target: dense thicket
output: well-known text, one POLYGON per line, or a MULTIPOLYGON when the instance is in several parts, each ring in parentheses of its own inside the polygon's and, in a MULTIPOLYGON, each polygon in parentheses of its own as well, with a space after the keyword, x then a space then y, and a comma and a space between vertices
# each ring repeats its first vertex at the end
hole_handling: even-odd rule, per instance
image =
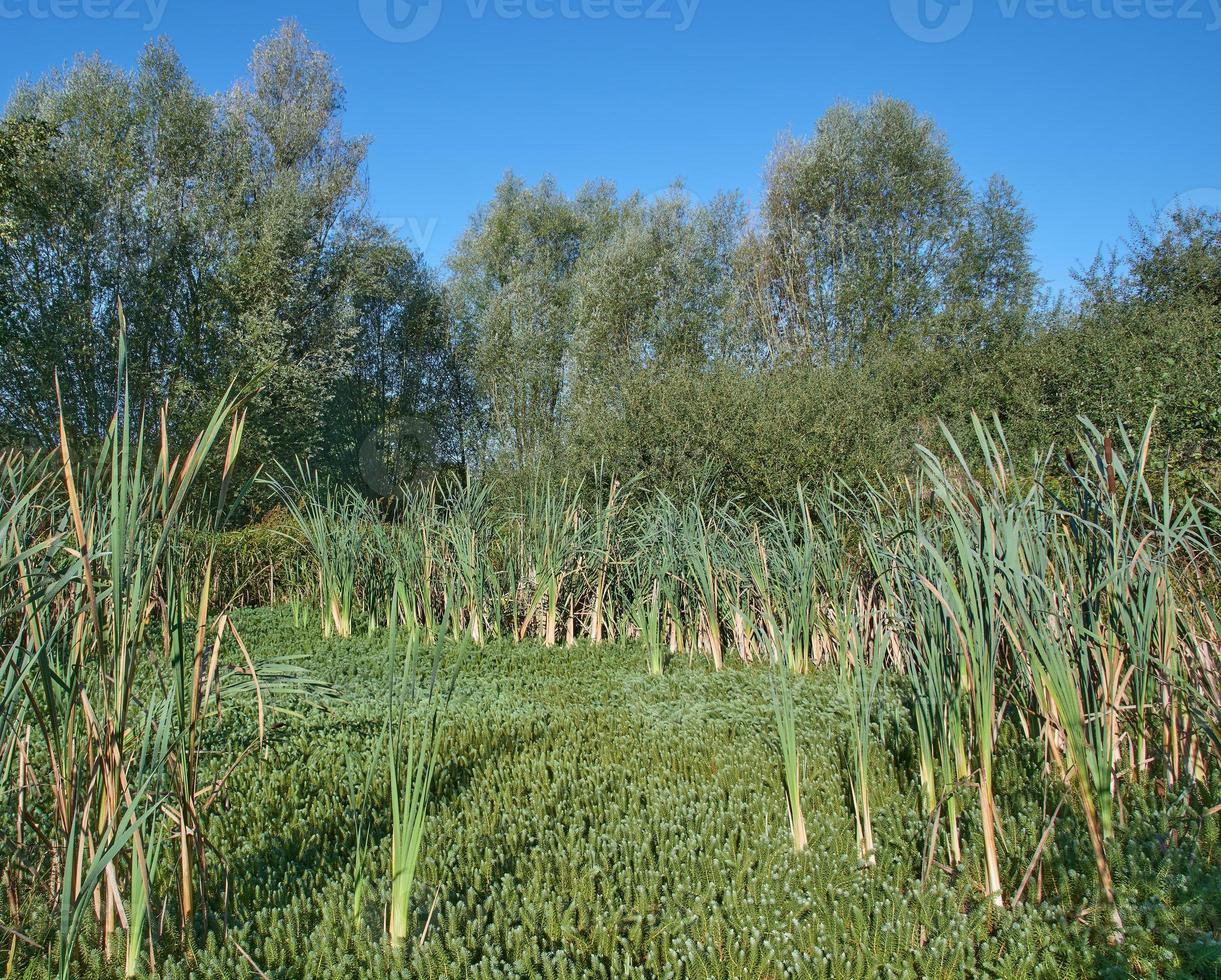
POLYGON ((367 140, 342 133, 343 90, 328 59, 291 23, 256 49, 246 79, 216 97, 198 91, 167 42, 151 45, 131 72, 88 58, 15 91, 0 126, 0 440, 51 444, 57 369, 76 439, 97 440, 108 421, 116 298, 129 311, 132 397, 152 417, 167 394, 177 400, 183 433, 199 428, 193 406, 211 404, 231 377, 264 379, 249 408, 247 443, 252 466, 308 456, 316 467, 380 494, 383 456, 403 454, 493 472, 637 475, 668 491, 711 476, 723 492, 770 498, 823 473, 891 473, 911 466, 910 445, 932 435, 940 418, 961 434, 972 412, 999 415, 1018 450, 1067 440, 1080 414, 1138 425, 1159 405, 1157 443, 1181 480, 1195 487, 1207 476, 1218 444, 1221 215, 1183 211, 1144 228, 1082 273, 1072 297, 1044 296, 1030 254, 1031 218, 1003 177, 972 188, 933 121, 896 99, 833 107, 809 138, 783 137, 766 166, 764 199, 756 216, 732 193, 702 203, 681 186, 649 198, 597 180, 568 196, 550 178, 532 186, 509 173, 474 217, 439 275, 368 213, 362 169, 367 140))

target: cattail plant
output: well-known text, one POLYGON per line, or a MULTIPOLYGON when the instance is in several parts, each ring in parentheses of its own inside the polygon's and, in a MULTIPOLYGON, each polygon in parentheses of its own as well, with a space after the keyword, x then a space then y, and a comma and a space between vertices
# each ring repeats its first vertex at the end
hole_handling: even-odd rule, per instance
POLYGON ((1003 433, 991 436, 977 418, 973 423, 984 459, 989 486, 977 479, 950 432, 942 430, 959 467, 952 476, 932 451, 919 447, 928 484, 941 508, 944 541, 925 535, 919 543, 931 560, 931 574, 921 581, 946 611, 951 629, 952 648, 948 655, 962 660, 965 701, 969 709, 970 729, 978 787, 984 854, 984 891, 997 907, 1004 904, 997 845, 998 810, 993 787, 994 742, 998 724, 996 688, 1002 634, 1003 564, 1013 545, 1013 509, 1008 498, 1014 483, 1003 433))
POLYGON ((753 590, 756 607, 752 618, 750 603, 743 603, 735 618, 742 622, 751 619, 755 626, 750 632, 763 638, 768 664, 782 663, 793 671, 802 671, 804 662, 802 654, 806 622, 802 615, 806 607, 799 597, 795 607, 783 601, 784 591, 776 589, 773 584, 771 555, 763 534, 756 523, 753 533, 755 548, 746 556, 745 567, 753 590))
MULTIPOLYGON (((422 674, 418 642, 410 637, 404 645, 398 678, 391 683, 386 740, 386 762, 389 778, 391 851, 390 856, 390 895, 386 927, 392 947, 402 949, 410 935, 413 888, 418 868, 433 780, 440 754, 442 739, 442 713, 452 691, 456 673, 450 675, 447 682, 441 675, 442 655, 440 642, 435 644, 426 674, 422 674)), ((389 643, 391 663, 397 660, 397 626, 392 619, 389 643)))
POLYGON ((1093 630, 1099 625, 1091 620, 1092 597, 1079 594, 1081 566, 1063 552, 1053 559, 1050 582, 1034 575, 1014 576, 1022 585, 1015 587, 1011 616, 1019 624, 1020 642, 1035 666, 1035 685, 1044 716, 1053 728, 1051 744, 1055 753, 1062 738, 1066 757, 1059 766, 1075 783, 1092 845, 1104 900, 1111 914, 1115 941, 1122 939, 1123 925, 1118 911, 1106 841, 1113 829, 1114 759, 1117 753, 1117 719, 1112 699, 1116 697, 1118 646, 1093 630))
POLYGON ((532 596, 520 621, 517 637, 524 639, 536 617, 542 616, 542 637, 545 645, 554 646, 557 642, 560 600, 565 580, 577 571, 576 564, 583 542, 585 528, 579 506, 580 491, 570 487, 567 481, 562 481, 557 487, 537 481, 526 499, 522 527, 524 581, 532 583, 532 596))
POLYGON ((123 970, 133 976, 165 927, 158 869, 169 862, 175 871, 179 933, 188 934, 207 913, 207 817, 223 790, 231 764, 206 784, 199 781, 203 727, 215 718, 222 698, 254 696, 262 736, 267 693, 297 688, 292 670, 254 666, 227 616, 210 617, 211 558, 204 559, 202 577, 180 567, 185 549, 178 538, 208 458, 229 428, 215 505, 219 517, 242 438, 242 398, 227 392, 187 452, 177 456, 169 447, 169 421, 162 410, 155 441, 143 419, 135 420, 126 382, 126 326, 120 306, 116 408, 94 464, 84 466, 68 441, 61 407, 57 456, 24 476, 9 470, 0 537, 0 590, 6 597, 3 701, 0 705, 0 750, 6 779, 12 778, 15 739, 21 739, 17 823, 22 841, 40 841, 43 850, 19 855, 7 868, 11 888, 28 868, 27 884, 46 889, 58 909, 57 932, 46 945, 50 971, 63 978, 72 974, 78 935, 88 915, 96 917, 104 956, 111 957, 126 932, 123 970), (225 654, 235 646, 242 654, 240 667, 225 663, 225 654), (28 732, 42 740, 35 753, 28 732), (25 774, 37 765, 36 779, 25 781, 25 774))
POLYGON ((770 669, 772 703, 781 768, 781 774, 794 850, 799 853, 807 847, 808 839, 801 799, 800 761, 797 740, 797 721, 793 690, 794 679, 791 670, 783 664, 775 664, 770 669))
POLYGON ((859 592, 841 605, 837 620, 837 638, 840 651, 840 682, 849 710, 848 748, 846 763, 861 864, 873 866, 876 862, 870 796, 869 768, 873 740, 872 729, 877 691, 885 656, 878 643, 878 612, 871 596, 859 592))
POLYGON ((648 674, 659 676, 664 672, 665 648, 662 633, 662 583, 660 578, 653 578, 651 586, 647 586, 643 592, 638 592, 630 610, 632 622, 645 649, 648 674))
MULTIPOLYGON (((141 945, 145 910, 129 919, 121 905, 119 883, 128 876, 132 898, 148 906, 147 853, 141 843, 166 797, 169 748, 183 732, 174 730, 174 695, 137 698, 137 686, 150 670, 146 642, 158 602, 157 590, 172 569, 174 532, 206 457, 225 425, 236 417, 240 403, 228 393, 186 457, 173 458, 168 448, 164 415, 159 450, 147 466, 145 428, 134 422, 126 386, 126 332, 121 306, 116 410, 94 467, 81 470, 68 442, 61 408, 58 480, 31 488, 46 493, 42 514, 35 514, 30 495, 13 501, 6 515, 6 539, 13 541, 4 583, 15 576, 23 600, 16 640, 6 656, 3 711, 5 756, 11 756, 12 736, 34 717, 46 766, 38 781, 50 798, 46 808, 27 808, 17 817, 52 848, 58 864, 50 885, 58 891, 59 931, 51 962, 61 978, 71 974, 74 942, 87 912, 96 912, 104 948, 109 954, 121 929, 129 929, 128 948, 141 945)), ((200 833, 188 840, 194 814, 180 816, 179 843, 193 853, 202 848, 200 833)))
POLYGON ((694 629, 696 635, 694 645, 698 645, 701 634, 716 671, 723 670, 724 664, 721 619, 721 569, 723 565, 717 553, 719 537, 715 529, 715 521, 697 497, 688 504, 684 511, 681 530, 686 572, 698 602, 698 612, 695 618, 694 629))
POLYGON ((282 466, 281 476, 267 481, 295 523, 301 541, 316 563, 323 636, 347 637, 352 634, 354 604, 356 599, 357 570, 363 550, 362 526, 366 518, 364 501, 351 489, 336 486, 316 473, 303 461, 298 461, 296 475, 291 475, 282 466))
POLYGON ((483 644, 488 632, 488 595, 496 591, 495 569, 491 566, 489 553, 492 544, 489 532, 489 518, 490 500, 488 487, 477 488, 468 482, 453 481, 444 496, 446 519, 442 532, 454 565, 453 587, 456 594, 450 599, 447 593, 446 607, 455 606, 459 612, 459 619, 464 619, 466 632, 474 643, 483 644))
POLYGON ((604 499, 595 513, 588 548, 588 576, 587 591, 592 593, 588 601, 587 635, 593 644, 603 642, 616 617, 614 580, 618 540, 623 530, 622 524, 629 488, 615 478, 611 483, 604 499))
POLYGON ((1029 660, 1047 735, 1045 740, 1063 778, 1075 785, 1093 850, 1100 889, 1111 920, 1113 942, 1122 942, 1124 928, 1116 897, 1107 845, 1113 836, 1120 779, 1121 744, 1126 728, 1134 729, 1144 757, 1145 707, 1156 679, 1153 661, 1156 639, 1167 626, 1161 618, 1169 585, 1159 551, 1176 548, 1173 519, 1166 523, 1164 536, 1135 530, 1142 499, 1148 497, 1144 472, 1152 421, 1137 446, 1122 432, 1129 467, 1115 453, 1113 440, 1094 431, 1083 438, 1081 454, 1093 464, 1071 473, 1076 491, 1072 504, 1052 511, 1029 511, 1009 563, 1011 640, 1015 650, 1029 660), (1139 710, 1125 722, 1129 697, 1139 710))
POLYGON ((627 564, 627 582, 626 613, 629 622, 645 651, 648 673, 655 675, 663 674, 667 650, 667 627, 672 621, 677 603, 677 569, 680 557, 674 537, 675 512, 668 498, 658 498, 653 506, 637 514, 632 536, 627 545, 632 557, 627 564))
POLYGON ((918 777, 925 816, 931 822, 933 842, 944 827, 947 864, 953 869, 961 863, 962 851, 959 830, 959 789, 969 778, 965 740, 965 686, 953 620, 939 593, 928 587, 938 573, 926 543, 938 540, 936 531, 928 527, 921 503, 922 484, 906 485, 901 500, 871 488, 868 494, 868 513, 876 532, 862 534, 877 584, 886 598, 887 611, 911 688, 911 709, 915 727, 918 777))

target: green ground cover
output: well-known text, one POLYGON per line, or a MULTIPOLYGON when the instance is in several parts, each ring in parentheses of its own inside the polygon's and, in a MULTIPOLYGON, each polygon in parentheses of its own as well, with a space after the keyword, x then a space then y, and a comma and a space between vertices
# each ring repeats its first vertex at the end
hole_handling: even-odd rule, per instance
MULTIPOLYGON (((388 781, 382 765, 369 768, 384 734, 390 673, 386 633, 327 641, 283 608, 244 611, 238 625, 255 658, 302 654, 311 670, 334 685, 341 701, 276 717, 261 759, 248 759, 232 777, 214 841, 214 926, 189 950, 164 950, 165 977, 256 976, 285 977, 428 976, 471 977, 873 977, 1209 975, 1216 970, 1221 896, 1215 821, 1135 793, 1114 851, 1119 897, 1128 931, 1122 953, 1106 946, 1106 917, 1097 911, 1088 835, 1067 804, 1061 811, 1042 861, 1015 910, 997 910, 981 896, 982 856, 974 810, 964 816, 965 865, 954 875, 926 862, 927 833, 912 772, 913 743, 901 680, 884 681, 872 773, 877 866, 861 869, 842 757, 850 721, 831 670, 794 679, 809 848, 795 855, 787 821, 767 670, 745 668, 714 672, 700 660, 669 662, 665 676, 649 676, 643 648, 614 646, 558 648, 502 643, 445 653, 460 675, 444 718, 444 738, 413 896, 413 938, 404 952, 390 950, 385 933, 389 826, 388 781), (353 918, 354 860, 360 826, 367 830, 370 885, 359 920, 353 918)), ((1020 881, 1062 791, 1041 777, 1039 752, 1006 728, 1001 733, 997 780, 1007 802, 1001 853, 1005 880, 1020 881)), ((245 746, 256 730, 253 712, 234 711, 221 728, 220 740, 245 746)), ((81 970, 113 975, 98 955, 81 970)))

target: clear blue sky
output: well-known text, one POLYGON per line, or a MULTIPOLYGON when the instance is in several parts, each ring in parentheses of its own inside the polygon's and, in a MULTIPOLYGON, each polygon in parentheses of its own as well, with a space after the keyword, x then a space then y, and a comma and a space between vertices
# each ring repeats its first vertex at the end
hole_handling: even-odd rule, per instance
POLYGON ((658 191, 680 176, 699 198, 735 188, 757 202, 763 163, 779 132, 807 133, 831 102, 883 93, 909 100, 939 122, 968 178, 978 184, 997 171, 1013 181, 1038 223, 1033 246, 1042 273, 1053 287, 1069 284, 1069 270, 1126 234, 1130 215, 1150 218, 1179 194, 1221 207, 1221 0, 960 0, 944 7, 938 0, 313 0, 0 0, 0 83, 6 88, 86 50, 128 66, 151 36, 167 34, 205 90, 221 90, 243 73, 253 44, 290 15, 334 58, 348 91, 347 130, 373 135, 368 172, 375 212, 400 223, 436 266, 507 168, 532 181, 550 172, 570 191, 594 176, 610 177, 624 190, 658 191))

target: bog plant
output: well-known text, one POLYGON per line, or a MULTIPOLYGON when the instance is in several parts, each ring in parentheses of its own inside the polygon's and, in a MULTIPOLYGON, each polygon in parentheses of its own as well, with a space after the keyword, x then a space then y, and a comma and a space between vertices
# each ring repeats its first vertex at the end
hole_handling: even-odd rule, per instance
POLYGON ((787 814, 794 850, 799 853, 806 849, 808 842, 807 830, 801 798, 801 763, 798 744, 798 724, 791 671, 787 665, 778 664, 771 667, 772 685, 772 703, 781 772, 781 784, 783 788, 787 814))
MULTIPOLYGON (((387 634, 323 639, 316 624, 296 629, 287 608, 240 611, 237 624, 252 653, 298 647, 345 698, 275 733, 269 764, 240 767, 229 782, 229 810, 211 838, 228 865, 228 930, 219 923, 188 953, 162 941, 158 972, 167 978, 258 976, 242 951, 268 976, 606 976, 643 977, 842 976, 1012 976, 1209 975, 1216 961, 1217 838, 1202 832, 1166 837, 1165 826, 1187 816, 1150 793, 1131 793, 1114 841, 1115 875, 1126 927, 1123 946, 1108 947, 1106 918, 1097 915, 1089 837, 1066 801, 1026 900, 997 910, 984 900, 975 874, 983 851, 974 813, 963 820, 964 873, 921 876, 927 842, 921 802, 905 776, 911 733, 905 725, 907 691, 900 682, 880 685, 875 710, 877 739, 870 769, 879 862, 861 869, 854 822, 836 755, 850 727, 835 671, 791 672, 808 846, 795 854, 779 770, 768 669, 725 669, 679 660, 662 679, 645 677, 635 647, 552 647, 504 638, 482 646, 445 713, 445 739, 434 777, 415 881, 409 938, 396 950, 385 929, 390 887, 389 776, 381 753, 370 784, 364 913, 354 925, 351 906, 354 809, 386 726, 387 634)), ((998 744, 996 768, 1009 854, 1036 840, 1046 824, 1041 792, 1058 787, 1028 747, 1005 738, 998 744)), ((81 978, 110 976, 100 956, 77 963, 81 978)), ((429 648, 420 647, 421 676, 429 669, 429 648)), ((444 663, 462 654, 447 642, 444 663)))
POLYGON ((854 604, 841 606, 837 616, 837 635, 841 652, 840 682, 849 711, 847 749, 844 754, 861 864, 872 865, 876 863, 871 803, 870 774, 873 751, 876 701, 885 652, 878 640, 878 613, 872 602, 872 596, 858 595, 854 604))
POLYGON ((548 646, 581 640, 641 643, 647 671, 658 675, 667 660, 702 658, 719 670, 732 662, 785 666, 801 674, 829 666, 838 672, 855 733, 844 747, 845 777, 866 865, 886 843, 876 839, 868 777, 876 737, 870 718, 881 674, 888 669, 906 679, 915 744, 913 771, 932 843, 928 856, 955 870, 963 864, 965 822, 977 827, 982 846, 979 886, 998 908, 1019 883, 1004 880, 1005 801, 998 796, 994 772, 997 739, 1012 726, 1044 748, 1050 769, 1071 785, 1092 836, 1101 904, 1115 908, 1106 843, 1122 813, 1126 786, 1158 773, 1165 793, 1174 785, 1199 794, 1215 769, 1218 746, 1209 593, 1218 568, 1211 513, 1202 502, 1172 498, 1169 481, 1151 476, 1152 423, 1138 439, 1121 428, 1113 438, 1083 421, 1080 445, 1059 461, 1051 452, 1024 465, 1013 459, 1002 429, 976 420, 974 445, 959 446, 945 430, 939 448, 918 448, 922 471, 912 483, 852 490, 841 484, 798 489, 792 501, 758 506, 718 499, 697 485, 686 500, 642 493, 634 483, 582 488, 536 480, 522 496, 500 498, 494 484, 456 494, 440 484, 373 537, 363 557, 386 576, 414 554, 399 602, 416 622, 434 624, 451 609, 457 635, 536 637, 548 646))
MULTIPOLYGON (((638 743, 663 747, 672 719, 654 728, 653 706, 698 677, 699 698, 685 709, 715 719, 728 746, 751 730, 769 733, 747 765, 702 767, 698 783, 717 800, 748 792, 782 811, 788 850, 817 852, 807 823, 843 820, 860 888, 890 880, 907 898, 961 886, 979 898, 983 917, 1022 916, 1051 894, 1064 921, 1103 919, 1105 938, 1129 951, 1145 942, 1121 878, 1134 821, 1163 819, 1211 861, 1221 737, 1215 514, 1204 501, 1176 498, 1153 466, 1153 431, 1105 433, 1085 421, 1073 452, 1015 461, 1000 426, 975 420, 973 445, 959 445, 948 435, 918 451, 922 471, 910 483, 808 486, 767 505, 720 499, 705 486, 680 499, 643 492, 633 480, 580 487, 537 479, 524 491, 446 477, 375 505, 300 469, 274 481, 300 568, 275 586, 297 639, 381 643, 386 630, 403 668, 376 696, 389 820, 366 818, 339 864, 352 869, 345 920, 354 922, 385 871, 387 935, 400 954, 432 928, 452 938, 479 899, 434 892, 435 913, 451 923, 420 922, 419 877, 441 880, 456 828, 435 801, 438 783, 467 800, 451 764, 469 773, 479 757, 440 751, 438 680, 418 651, 473 645, 534 652, 528 664, 583 663, 593 678, 602 659, 624 656, 653 676, 640 688, 618 673, 611 688, 578 687, 560 725, 626 696, 641 707, 632 724, 638 743), (1078 844, 1089 857, 1087 878, 1072 856, 1078 844)), ((83 853, 104 858, 92 883, 103 950, 124 928, 163 936, 164 908, 193 909, 181 886, 169 907, 149 899, 171 868, 198 893, 213 873, 205 856, 182 858, 182 841, 200 847, 192 811, 218 796, 175 733, 197 729, 201 718, 167 703, 165 722, 143 701, 122 729, 127 772, 105 820, 80 822, 93 836, 83 853)), ((11 457, 5 464, 4 550, 7 642, 20 651, 105 640, 111 618, 90 619, 90 588, 72 504, 48 493, 62 469, 11 457)), ((245 652, 230 615, 209 598, 217 572, 205 555, 188 570, 172 563, 173 548, 158 557, 152 586, 167 662, 185 665, 180 687, 199 686, 205 706, 241 680, 260 705, 266 668, 225 674, 215 650, 245 652)), ((601 834, 603 816, 539 802, 535 788, 556 778, 535 752, 533 727, 519 741, 524 784, 503 791, 502 811, 540 806, 538 826, 566 840, 601 834)), ((660 914, 643 900, 619 920, 633 950, 654 949, 651 969, 688 962, 656 951, 680 935, 710 937, 711 922, 685 921, 650 947, 660 914)), ((516 912, 522 929, 562 945, 585 936, 584 965, 604 937, 574 908, 516 912)), ((29 792, 24 773, 41 758, 21 723, 4 728, 9 794, 29 792)), ((268 596, 267 562, 253 554, 243 595, 268 596)), ((511 878, 518 858, 487 854, 461 859, 511 878)), ((697 871, 703 880, 731 889, 736 874, 729 859, 697 871)), ((132 632, 146 628, 147 600, 124 614, 132 632)), ((895 942, 907 950, 929 943, 923 924, 895 942)), ((608 956, 626 976, 641 965, 618 949, 608 956)), ((522 831, 504 846, 529 851, 542 839, 522 831)), ((480 942, 473 932, 451 950, 458 963, 480 942)), ((240 412, 230 411, 231 448, 241 441, 240 412)), ((744 970, 772 961, 763 953, 733 961, 744 970)), ((6 678, 6 704, 31 697, 6 678)), ((647 839, 664 806, 632 831, 647 839)), ((364 813, 381 790, 376 780, 361 797, 364 813)), ((511 932, 497 934, 536 967, 511 932)), ((14 825, 30 846, 25 808, 14 825)))
MULTIPOLYGON (((154 425, 134 414, 126 379, 126 327, 121 306, 115 411, 92 461, 85 461, 66 438, 62 404, 56 454, 31 461, 10 455, 3 463, 0 569, 0 633, 4 644, 0 709, 0 771, 13 811, 1 853, 11 909, 44 900, 56 912, 50 934, 12 933, 43 956, 50 971, 63 978, 75 974, 79 937, 88 920, 108 961, 121 957, 128 977, 156 962, 158 940, 169 932, 186 937, 210 917, 209 870, 212 815, 231 769, 205 767, 206 737, 226 701, 251 699, 258 720, 254 743, 264 738, 268 695, 295 688, 301 676, 290 662, 255 666, 227 614, 215 612, 210 554, 190 573, 182 567, 179 533, 211 455, 221 451, 215 516, 221 517, 243 430, 243 396, 228 392, 184 454, 171 451, 166 411, 154 425)), ((254 746, 236 754, 233 765, 254 746)))

